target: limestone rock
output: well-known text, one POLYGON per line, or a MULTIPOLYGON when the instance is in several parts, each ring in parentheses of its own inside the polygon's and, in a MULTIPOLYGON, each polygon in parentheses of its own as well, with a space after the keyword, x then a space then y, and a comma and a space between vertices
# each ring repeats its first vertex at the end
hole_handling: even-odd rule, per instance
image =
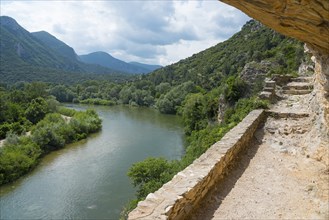
POLYGON ((241 79, 242 79, 248 83, 249 85, 253 85, 257 82, 262 82, 264 81, 267 74, 270 70, 276 66, 275 64, 267 61, 262 61, 259 63, 253 61, 246 64, 240 74, 241 79))
POLYGON ((250 16, 260 21, 264 24, 283 34, 296 38, 313 46, 313 48, 322 53, 329 54, 329 44, 328 40, 329 32, 329 0, 323 0, 312 1, 306 0, 278 0, 274 1, 272 0, 247 0, 243 1, 237 0, 220 0, 223 2, 231 5, 241 10, 250 16))

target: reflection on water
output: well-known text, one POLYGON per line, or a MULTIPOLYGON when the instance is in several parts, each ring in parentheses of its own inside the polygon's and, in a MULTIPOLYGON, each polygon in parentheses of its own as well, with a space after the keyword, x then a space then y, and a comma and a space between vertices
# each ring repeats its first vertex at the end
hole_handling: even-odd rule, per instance
MULTIPOLYGON (((70 145, 63 149, 52 153, 46 156, 35 170, 15 183, 1 188, 0 211, 0 219, 38 219, 42 218, 63 219, 71 218, 78 219, 118 219, 122 206, 130 199, 134 197, 134 190, 126 174, 128 169, 133 163, 152 156, 160 156, 170 159, 179 159, 183 152, 183 130, 177 116, 159 114, 155 110, 144 108, 134 108, 121 106, 109 107, 96 106, 95 109, 103 119, 103 127, 101 132, 94 134, 87 139, 70 145)), ((88 105, 69 105, 76 109, 87 109, 88 105)))

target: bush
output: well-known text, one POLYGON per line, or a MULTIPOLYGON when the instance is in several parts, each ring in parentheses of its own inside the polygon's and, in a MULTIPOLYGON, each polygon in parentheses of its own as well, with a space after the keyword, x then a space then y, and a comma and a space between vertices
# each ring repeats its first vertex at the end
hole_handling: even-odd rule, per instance
POLYGON ((25 112, 26 118, 34 124, 35 124, 41 120, 48 112, 48 105, 46 101, 42 98, 40 97, 35 99, 34 99, 29 103, 27 108, 25 112))
POLYGON ((196 92, 196 87, 193 82, 189 81, 177 86, 173 88, 166 94, 160 97, 156 103, 156 106, 161 113, 171 114, 175 114, 181 105, 188 94, 196 92))
POLYGON ((64 129, 63 128, 68 126, 60 115, 61 114, 53 113, 47 115, 44 120, 40 121, 35 127, 32 131, 32 140, 38 145, 46 152, 50 151, 51 150, 60 148, 64 146, 66 141, 63 132, 60 132, 64 129))
POLYGON ((36 165, 38 161, 38 159, 41 154, 41 150, 30 138, 26 137, 18 138, 18 142, 14 144, 10 144, 6 143, 0 150, 0 185, 13 181, 20 177, 22 175, 26 173, 36 165))
POLYGON ((116 104, 116 102, 110 100, 106 100, 97 98, 91 98, 87 99, 78 101, 82 104, 86 104, 99 105, 104 105, 111 106, 116 104))
POLYGON ((128 175, 132 181, 134 186, 138 186, 137 195, 137 199, 142 199, 146 197, 150 193, 155 191, 172 178, 175 171, 174 167, 172 163, 163 158, 148 158, 143 161, 135 163, 128 171, 128 175))
POLYGON ((60 106, 59 108, 58 106, 57 112, 63 115, 71 117, 74 116, 74 115, 77 111, 73 109, 65 108, 67 107, 60 106))
POLYGON ((224 92, 224 94, 226 101, 233 103, 239 99, 244 96, 247 89, 247 86, 245 82, 239 77, 231 76, 226 81, 226 86, 224 92))
POLYGON ((70 123, 70 125, 75 132, 80 135, 84 136, 90 133, 96 132, 100 130, 101 128, 101 120, 98 116, 96 112, 93 110, 88 110, 85 112, 77 112, 71 120, 70 123))

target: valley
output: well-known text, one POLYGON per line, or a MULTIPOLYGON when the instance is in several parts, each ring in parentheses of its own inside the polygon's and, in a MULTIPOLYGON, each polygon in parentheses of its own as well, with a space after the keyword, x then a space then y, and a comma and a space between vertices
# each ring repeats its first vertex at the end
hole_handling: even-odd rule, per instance
MULTIPOLYGON (((1 189, 1 218, 11 219, 24 218, 94 218, 127 219, 129 213, 139 204, 144 207, 142 201, 165 184, 191 165, 213 145, 239 124, 252 110, 261 109, 280 110, 285 106, 290 115, 292 109, 304 109, 303 100, 316 97, 305 93, 312 89, 319 90, 316 84, 311 86, 293 82, 283 89, 286 93, 278 98, 279 104, 273 106, 274 101, 267 97, 272 91, 265 82, 268 78, 298 79, 302 76, 312 78, 319 69, 315 64, 311 54, 304 49, 304 43, 281 34, 255 20, 250 20, 228 39, 191 56, 166 66, 122 61, 101 50, 79 56, 72 47, 45 31, 31 32, 25 29, 11 17, 1 15, 0 124, 0 133, 4 143, 0 150, 0 171, 1 189), (52 186, 54 194, 48 198, 48 190, 52 186), (30 130, 32 136, 26 137, 21 135, 30 130), (72 118, 68 124, 61 115, 72 118), (301 87, 305 94, 296 94, 301 87), (26 198, 30 198, 34 201, 30 203, 26 198), (300 100, 298 95, 305 95, 300 100)), ((247 158, 260 148, 261 158, 275 154, 297 152, 296 148, 272 149, 267 146, 267 141, 285 144, 290 134, 275 136, 273 131, 285 126, 292 134, 295 127, 307 134, 318 133, 310 128, 299 129, 312 123, 308 119, 269 121, 265 126, 265 134, 256 133, 265 143, 254 142, 251 151, 246 152, 247 158)), ((204 201, 206 208, 195 214, 195 219, 210 219, 215 215, 222 216, 236 205, 234 198, 244 190, 238 190, 236 195, 232 188, 233 200, 227 195, 227 211, 216 210, 224 198, 221 191, 204 201)), ((270 173, 254 166, 250 172, 257 172, 265 180, 270 173)), ((246 209, 237 217, 256 216, 246 209)), ((274 170, 281 179, 280 163, 274 170)), ((262 160, 265 168, 271 160, 262 160)), ((230 189, 228 179, 224 191, 230 189)), ((286 144, 299 145, 292 140, 286 144)), ((296 168, 290 164, 287 170, 296 168)), ((250 183, 246 179, 242 186, 250 183)), ((277 214, 287 211, 283 208, 277 214)), ((281 198, 275 197, 277 204, 281 198)), ((272 215, 280 218, 285 215, 272 215)))

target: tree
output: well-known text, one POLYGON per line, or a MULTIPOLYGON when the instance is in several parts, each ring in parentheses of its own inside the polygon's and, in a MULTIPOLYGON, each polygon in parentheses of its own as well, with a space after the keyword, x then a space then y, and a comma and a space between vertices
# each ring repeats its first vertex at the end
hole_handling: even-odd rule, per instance
POLYGON ((230 76, 226 81, 226 86, 224 92, 225 99, 230 102, 234 102, 245 95, 246 89, 247 89, 247 85, 240 77, 230 76))
POLYGON ((63 85, 58 85, 52 88, 51 88, 49 92, 51 96, 52 95, 55 96, 58 101, 63 102, 73 102, 71 101, 75 98, 75 94, 72 91, 68 89, 63 85))
POLYGON ((163 158, 149 158, 143 161, 135 163, 128 171, 128 175, 132 181, 134 186, 139 186, 137 193, 137 197, 140 199, 144 198, 150 193, 155 191, 172 178, 174 171, 174 165, 163 158))
POLYGON ((41 82, 33 82, 29 84, 26 84, 25 91, 29 100, 35 99, 39 97, 40 97, 44 98, 48 96, 47 89, 46 91, 47 85, 45 83, 41 82))
POLYGON ((204 96, 200 93, 196 93, 198 94, 193 94, 186 97, 184 104, 182 108, 182 115, 185 126, 185 132, 190 135, 193 130, 199 130, 205 128, 207 125, 207 116, 205 116, 203 111, 204 107, 204 96))
POLYGON ((155 89, 159 97, 161 94, 166 94, 170 89, 171 87, 169 83, 167 82, 163 82, 165 83, 162 83, 156 86, 155 89))
POLYGON ((29 103, 27 108, 25 112, 26 118, 34 124, 35 124, 41 120, 48 112, 48 105, 44 98, 39 97, 39 98, 34 99, 29 103))

